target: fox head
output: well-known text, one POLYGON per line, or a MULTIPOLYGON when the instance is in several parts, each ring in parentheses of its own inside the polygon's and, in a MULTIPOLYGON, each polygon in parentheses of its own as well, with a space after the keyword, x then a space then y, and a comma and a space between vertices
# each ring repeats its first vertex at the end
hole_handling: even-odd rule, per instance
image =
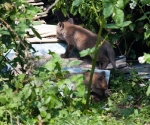
POLYGON ((65 40, 65 35, 67 27, 71 24, 74 24, 74 22, 72 18, 69 18, 71 19, 67 19, 69 20, 65 22, 59 22, 57 25, 56 29, 57 39, 61 40, 65 40))

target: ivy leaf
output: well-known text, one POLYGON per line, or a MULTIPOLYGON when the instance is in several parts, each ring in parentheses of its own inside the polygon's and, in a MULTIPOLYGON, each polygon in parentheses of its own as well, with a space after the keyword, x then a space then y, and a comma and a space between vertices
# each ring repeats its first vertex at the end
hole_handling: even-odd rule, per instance
POLYGON ((116 24, 119 24, 123 22, 124 20, 124 13, 121 9, 117 8, 114 9, 113 17, 112 17, 116 24))

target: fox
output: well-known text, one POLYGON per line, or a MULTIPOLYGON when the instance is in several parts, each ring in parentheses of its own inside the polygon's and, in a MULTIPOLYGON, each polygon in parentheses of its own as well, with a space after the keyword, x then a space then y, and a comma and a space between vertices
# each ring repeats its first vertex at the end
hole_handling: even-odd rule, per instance
MULTIPOLYGON (((90 95, 92 96, 92 100, 95 102, 100 102, 105 96, 105 92, 108 88, 108 85, 105 77, 105 73, 104 71, 99 73, 97 72, 96 71, 93 75, 91 88, 91 92, 90 95)), ((90 79, 90 74, 92 73, 88 72, 84 72, 83 74, 85 78, 84 83, 86 90, 88 90, 89 81, 90 79)))
MULTIPOLYGON (((64 58, 69 58, 70 53, 72 52, 74 48, 78 48, 77 49, 79 52, 88 48, 92 48, 95 47, 98 36, 89 30, 86 29, 78 25, 75 25, 73 19, 71 18, 67 20, 69 21, 59 22, 58 23, 56 27, 56 33, 57 39, 61 40, 66 41, 68 45, 64 54, 61 54, 61 57, 64 58)), ((110 61, 114 69, 116 69, 115 53, 111 45, 108 41, 105 40, 103 44, 99 47, 98 51, 98 55, 97 60, 98 64, 102 64, 101 67, 101 69, 106 69, 106 68, 110 61)), ((90 54, 91 58, 95 58, 93 57, 95 56, 91 55, 90 54)), ((100 39, 103 40, 103 38, 100 39)))
MULTIPOLYGON (((101 71, 103 72, 94 72, 92 80, 92 82, 90 94, 91 98, 93 102, 99 102, 104 99, 106 94, 105 91, 108 90, 108 86, 107 81, 105 75, 105 71, 101 71)), ((83 72, 78 74, 82 74, 84 78, 83 84, 84 84, 86 90, 88 90, 88 87, 90 79, 90 74, 92 73, 88 72, 83 72)), ((69 74, 65 77, 67 78, 69 78, 73 75, 75 75, 78 73, 71 73, 73 74, 69 74)), ((76 83, 73 83, 73 90, 76 90, 76 83)))

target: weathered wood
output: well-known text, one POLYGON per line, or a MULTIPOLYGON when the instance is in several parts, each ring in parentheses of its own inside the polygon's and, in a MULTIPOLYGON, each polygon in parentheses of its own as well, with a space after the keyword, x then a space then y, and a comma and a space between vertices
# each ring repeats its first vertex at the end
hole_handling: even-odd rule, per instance
POLYGON ((36 6, 40 6, 45 4, 43 2, 39 2, 37 3, 28 3, 33 5, 36 6))
POLYGON ((58 42, 58 39, 56 38, 51 37, 53 38, 44 38, 40 39, 36 37, 32 38, 26 38, 26 40, 30 43, 53 43, 58 42))
MULTIPOLYGON (((33 26, 40 35, 44 34, 48 34, 49 32, 49 35, 47 36, 56 36, 56 25, 52 25, 43 24, 39 25, 33 26), (51 34, 52 35, 50 35, 50 34, 51 34)), ((34 35, 33 31, 30 29, 26 29, 26 32, 29 32, 30 35, 34 35)))
POLYGON ((32 19, 36 20, 39 19, 43 17, 47 17, 49 15, 47 14, 42 14, 44 15, 36 16, 32 19))
POLYGON ((29 3, 36 2, 41 2, 41 0, 25 0, 29 3))
POLYGON ((34 23, 37 23, 46 24, 45 20, 41 20, 37 21, 34 21, 34 23))

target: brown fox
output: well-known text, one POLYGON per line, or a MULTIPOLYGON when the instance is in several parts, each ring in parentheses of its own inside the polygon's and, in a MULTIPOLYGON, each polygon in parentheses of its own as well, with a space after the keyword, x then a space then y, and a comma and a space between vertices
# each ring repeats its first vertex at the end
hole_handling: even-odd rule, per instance
MULTIPOLYGON (((94 102, 99 102, 104 96, 105 98, 105 90, 109 89, 108 88, 107 82, 105 77, 105 73, 104 71, 100 73, 95 72, 93 75, 92 82, 91 90, 91 94, 93 98, 94 102)), ((90 78, 90 72, 87 72, 83 73, 83 74, 85 78, 84 82, 85 86, 85 87, 88 91, 88 86, 90 78)))
MULTIPOLYGON (((108 85, 105 77, 105 73, 104 71, 102 72, 95 72, 93 75, 91 89, 90 96, 91 94, 92 99, 94 102, 98 102, 105 97, 105 92, 108 88, 108 85)), ((85 89, 88 90, 88 88, 90 77, 90 72, 84 72, 82 73, 85 79, 84 80, 85 89)), ((72 73, 74 74, 69 74, 65 77, 69 78, 73 75, 75 75, 78 73, 72 73)), ((76 90, 76 84, 74 83, 73 82, 74 86, 73 90, 76 90)))
MULTIPOLYGON (((62 59, 63 58, 68 58, 71 51, 75 48, 76 48, 80 51, 84 50, 88 48, 92 48, 96 45, 96 41, 98 36, 90 31, 77 25, 73 24, 73 20, 71 17, 68 21, 64 22, 59 22, 56 29, 57 37, 58 39, 66 41, 68 44, 66 51, 64 54, 61 54, 62 59)), ((110 61, 115 69, 116 69, 115 54, 115 53, 111 45, 108 41, 105 41, 99 48, 98 53, 97 62, 102 63, 101 69, 106 69, 107 66, 110 61)), ((93 58, 93 55, 90 56, 93 58)), ((102 37, 101 40, 103 40, 102 37)))

